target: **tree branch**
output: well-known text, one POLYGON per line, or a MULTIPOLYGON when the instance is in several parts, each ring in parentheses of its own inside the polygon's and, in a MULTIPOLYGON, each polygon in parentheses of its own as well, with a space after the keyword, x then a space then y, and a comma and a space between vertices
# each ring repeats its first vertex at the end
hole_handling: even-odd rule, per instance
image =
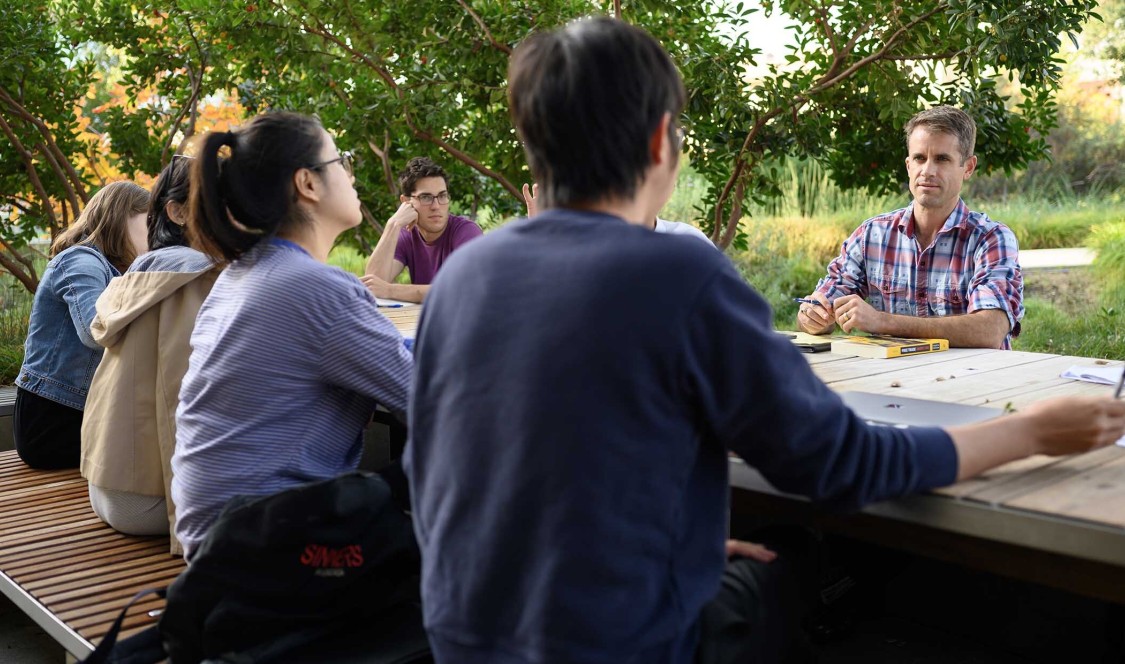
POLYGON ((846 44, 842 52, 844 56, 850 55, 861 37, 867 33, 880 17, 874 14, 871 18, 856 30, 852 37, 846 44))
POLYGON ((4 116, 0 113, 0 128, 20 155, 32 185, 40 199, 41 208, 52 230, 56 228, 58 224, 57 218, 51 206, 51 200, 34 166, 34 155, 26 149, 4 116))
POLYGON ((831 27, 829 21, 829 16, 826 8, 823 5, 819 10, 821 25, 835 59, 841 59, 843 55, 838 47, 837 41, 834 32, 831 27))
POLYGON ((31 212, 31 210, 35 204, 22 201, 14 197, 9 197, 4 204, 17 208, 22 213, 26 214, 31 212))
POLYGON ((938 61, 947 60, 963 53, 964 49, 956 50, 942 53, 915 55, 889 55, 880 59, 884 61, 921 61, 934 60, 938 61))
POLYGON ((380 160, 384 176, 385 182, 392 197, 397 193, 394 180, 393 171, 390 163, 389 156, 390 139, 389 132, 384 131, 384 145, 381 147, 375 144, 373 140, 368 139, 368 146, 372 151, 380 160))
POLYGON ((456 0, 459 5, 467 12, 478 26, 482 30, 489 41, 495 48, 510 56, 512 54, 512 50, 508 45, 497 42, 490 30, 478 14, 463 0, 456 0))
MULTIPOLYGON (((745 192, 745 178, 740 178, 735 189, 735 195, 732 203, 731 218, 735 220, 740 220, 741 216, 741 210, 745 192)), ((736 222, 725 227, 721 246, 725 247, 730 245, 736 235, 738 223, 736 222)))
MULTIPOLYGON (((75 212, 81 208, 78 201, 76 192, 69 181, 66 174, 49 149, 43 142, 38 142, 36 146, 54 172, 56 177, 62 185, 65 190, 67 198, 75 212)), ((65 212, 64 207, 64 225, 66 225, 65 212)))
MULTIPOLYGON (((496 181, 516 199, 522 202, 522 194, 519 189, 499 173, 485 166, 469 155, 446 141, 435 136, 417 124, 411 112, 404 102, 403 113, 405 122, 417 138, 431 143, 471 168, 496 181)), ((305 31, 329 41, 355 57, 374 71, 393 91, 400 101, 405 102, 404 92, 389 71, 366 54, 359 51, 331 32, 317 20, 317 26, 310 25, 304 18, 296 16, 288 9, 278 4, 273 4, 299 23, 305 31)))
MULTIPOLYGON (((744 141, 735 159, 735 165, 730 177, 724 186, 716 203, 714 236, 718 236, 718 228, 722 226, 725 230, 722 236, 723 241, 733 237, 739 219, 733 216, 736 207, 740 209, 741 198, 735 189, 747 167, 745 156, 752 142, 769 121, 786 111, 795 111, 810 101, 813 96, 844 81, 869 64, 889 57, 888 53, 911 29, 947 8, 947 2, 942 2, 929 11, 902 25, 886 40, 880 49, 860 59, 842 71, 837 71, 840 61, 836 58, 828 69, 809 89, 798 95, 793 96, 788 104, 779 105, 759 117, 744 141), (733 189, 737 197, 732 208, 732 216, 723 221, 722 210, 733 189)), ((848 54, 862 33, 858 31, 848 43, 848 54)), ((873 20, 864 26, 873 24, 873 20)))
POLYGON ((186 115, 190 112, 194 116, 199 97, 206 66, 206 62, 201 62, 199 71, 195 72, 189 65, 187 69, 192 82, 190 94, 187 100, 171 123, 169 131, 161 152, 160 160, 161 164, 167 163, 167 156, 178 130, 186 115))
POLYGON ((375 229, 377 230, 380 235, 384 232, 384 226, 380 223, 377 220, 373 214, 366 205, 361 203, 361 213, 365 221, 375 229))
POLYGON ((0 243, 8 253, 0 252, 0 266, 19 281, 31 293, 35 293, 39 284, 39 280, 35 272, 33 264, 27 272, 22 264, 24 260, 19 254, 12 249, 8 242, 0 237, 0 243), (18 259, 13 259, 14 255, 18 259))
POLYGON ((58 146, 53 134, 50 129, 43 121, 32 114, 20 103, 11 96, 4 87, 0 85, 0 97, 19 115, 36 127, 44 142, 66 172, 77 196, 85 203, 89 200, 81 178, 68 159, 58 146))
POLYGON ((202 85, 207 69, 207 59, 195 34, 189 17, 186 21, 189 35, 199 56, 199 68, 197 73, 188 63, 186 67, 192 84, 188 100, 181 108, 171 125, 167 138, 162 149, 160 158, 161 164, 167 163, 167 156, 177 132, 186 115, 190 113, 191 119, 188 129, 185 133, 185 139, 194 134, 198 103, 202 85))

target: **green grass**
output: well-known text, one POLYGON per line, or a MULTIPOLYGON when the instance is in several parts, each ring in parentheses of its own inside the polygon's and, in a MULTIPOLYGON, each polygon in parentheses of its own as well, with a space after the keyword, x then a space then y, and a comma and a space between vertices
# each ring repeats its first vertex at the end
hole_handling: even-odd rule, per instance
POLYGON ((339 245, 332 249, 328 257, 328 264, 342 269, 357 276, 362 276, 366 265, 367 257, 354 248, 346 245, 339 245))
POLYGON ((28 322, 33 296, 19 285, 0 290, 3 294, 0 310, 0 385, 13 385, 21 367, 24 355, 24 344, 27 334, 28 322))
POLYGON ((1049 303, 1035 298, 1025 300, 1025 314, 1022 334, 1013 341, 1013 348, 1017 350, 1110 359, 1125 359, 1125 319, 1121 314, 1123 302, 1115 306, 1098 307, 1082 315, 1073 316, 1063 312, 1049 303))
POLYGON ((1002 222, 1011 228, 1016 235, 1021 249, 1061 248, 1090 246, 1091 229, 1097 226, 1125 221, 1125 204, 1108 199, 1077 199, 1061 201, 1011 199, 1003 202, 983 203, 978 207, 992 218, 1002 222))

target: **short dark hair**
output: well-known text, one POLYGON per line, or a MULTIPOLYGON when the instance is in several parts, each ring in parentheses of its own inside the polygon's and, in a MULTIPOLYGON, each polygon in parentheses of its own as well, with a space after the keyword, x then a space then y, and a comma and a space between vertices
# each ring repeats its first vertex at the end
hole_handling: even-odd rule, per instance
POLYGON ((423 157, 414 157, 408 162, 406 168, 398 175, 398 185, 403 196, 410 196, 414 194, 416 184, 419 180, 431 177, 441 177, 448 184, 449 180, 443 168, 429 158, 423 157))
MULTIPOLYGON (((684 106, 686 96, 681 77, 663 47, 644 30, 615 19, 602 17, 577 20, 558 30, 537 34, 522 42, 511 58, 508 75, 511 115, 524 145, 527 158, 545 207, 595 202, 610 196, 632 197, 651 162, 648 139, 668 112, 675 124, 684 106)), ((669 130, 674 153, 679 153, 674 126, 669 130)))
POLYGON ((216 259, 234 260, 265 238, 275 236, 279 230, 291 228, 308 222, 296 202, 293 174, 300 168, 307 168, 317 162, 323 143, 321 122, 314 117, 288 112, 270 112, 257 116, 245 125, 229 132, 212 132, 206 135, 192 167, 190 200, 189 233, 193 245, 216 259), (229 148, 229 156, 221 161, 219 151, 225 146, 229 148))
POLYGON ((921 127, 931 131, 935 131, 952 135, 958 139, 963 164, 974 154, 976 134, 976 127, 972 117, 960 109, 950 106, 937 106, 918 113, 909 120, 904 129, 905 137, 908 145, 911 134, 915 129, 921 127))
POLYGON ((148 243, 150 251, 172 246, 184 246, 188 244, 183 225, 171 219, 166 210, 168 202, 176 202, 186 206, 190 185, 190 158, 182 155, 175 155, 172 160, 161 172, 151 191, 152 196, 147 218, 148 243))

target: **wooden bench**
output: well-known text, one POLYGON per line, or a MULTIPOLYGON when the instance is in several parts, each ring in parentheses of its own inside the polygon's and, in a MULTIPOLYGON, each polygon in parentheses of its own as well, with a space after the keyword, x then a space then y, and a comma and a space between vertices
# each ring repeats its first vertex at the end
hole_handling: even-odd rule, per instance
MULTIPOLYGON (((105 634, 125 603, 140 590, 168 585, 186 567, 181 557, 170 555, 168 537, 138 537, 121 534, 104 524, 93 512, 89 502, 87 484, 77 470, 41 471, 29 469, 14 452, 0 452, 0 590, 72 656, 82 659, 105 634)), ((131 607, 120 637, 124 638, 155 623, 165 601, 151 596, 131 607)))

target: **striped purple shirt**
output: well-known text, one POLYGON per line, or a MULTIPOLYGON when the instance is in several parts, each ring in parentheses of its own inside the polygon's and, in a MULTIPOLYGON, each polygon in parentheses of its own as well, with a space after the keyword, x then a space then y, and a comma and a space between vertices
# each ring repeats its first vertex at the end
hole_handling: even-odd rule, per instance
POLYGON ((406 411, 414 364, 396 328, 377 311, 375 300, 356 277, 317 261, 291 242, 264 241, 224 270, 199 312, 191 338, 192 351, 180 393, 172 491, 177 517, 176 534, 191 557, 226 502, 235 495, 265 495, 355 469, 362 449, 361 433, 377 402, 398 415, 406 411))
POLYGON ((1023 285, 1016 238, 1009 228, 979 212, 972 212, 960 200, 928 248, 919 247, 914 234, 913 205, 868 219, 843 243, 841 254, 828 265, 828 274, 818 282, 816 290, 832 301, 845 295, 858 294, 877 310, 915 317, 934 317, 964 314, 987 309, 1000 309, 1008 316, 1011 331, 1000 347, 1010 349, 1012 336, 1018 335, 1024 311, 1022 300, 1023 285))

